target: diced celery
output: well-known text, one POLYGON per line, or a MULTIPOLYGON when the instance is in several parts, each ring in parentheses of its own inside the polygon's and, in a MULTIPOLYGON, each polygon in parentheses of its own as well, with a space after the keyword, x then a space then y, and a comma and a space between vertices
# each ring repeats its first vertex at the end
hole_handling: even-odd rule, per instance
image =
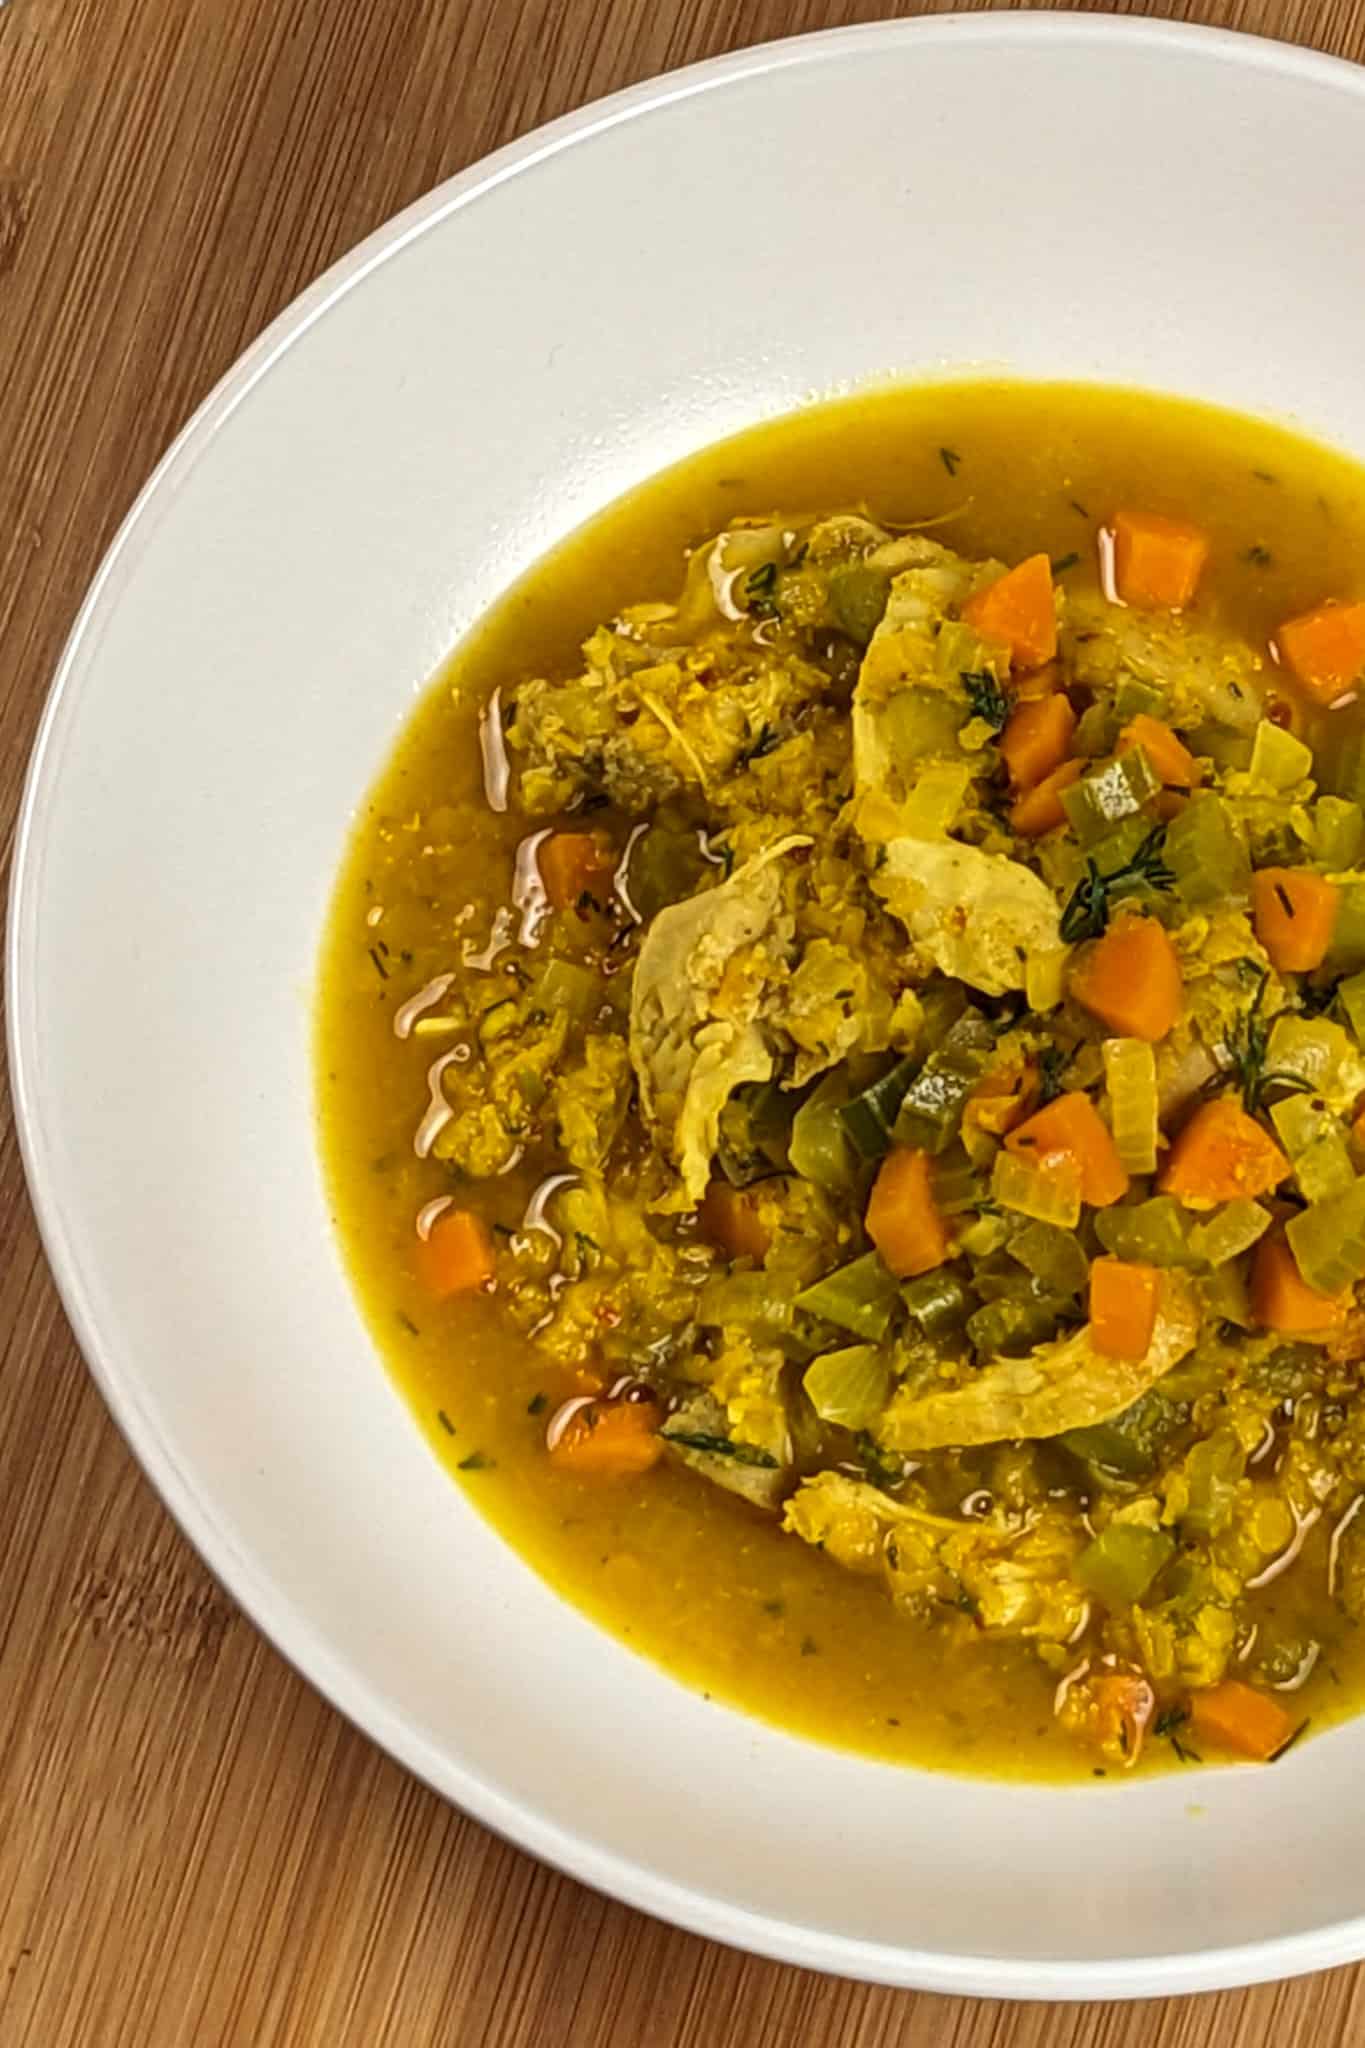
POLYGON ((787 1167, 792 1115, 792 1098, 773 1081, 740 1088, 725 1102, 719 1121, 715 1158, 727 1180, 735 1187, 744 1187, 782 1171, 787 1167))
POLYGON ((837 566, 829 572, 828 583, 830 610, 839 629, 860 645, 865 646, 871 639, 886 609, 891 581, 888 571, 864 563, 850 563, 837 566))
POLYGON ((717 1327, 725 1325, 763 1326, 771 1331, 787 1328, 792 1321, 791 1302, 763 1271, 712 1275, 701 1288, 697 1303, 697 1321, 704 1326, 717 1327))
POLYGON ((1086 1287, 1089 1275, 1089 1263, 1073 1232, 1044 1222, 1032 1221, 1016 1234, 1009 1242, 1009 1254, 1036 1279, 1052 1292, 1069 1297, 1079 1296, 1086 1287))
POLYGON ((903 1099, 920 1065, 918 1059, 911 1057, 898 1062, 877 1080, 837 1108, 835 1113, 846 1136, 864 1159, 874 1160, 883 1156, 890 1146, 897 1116, 903 1099))
POLYGON ((1258 1203, 1247 1198, 1238 1198, 1226 1204, 1189 1231, 1190 1252, 1199 1260, 1215 1268, 1222 1266, 1251 1248, 1270 1226, 1271 1217, 1258 1203))
POLYGON ((1149 816, 1142 814, 1125 819, 1104 834, 1088 851, 1101 875, 1111 875, 1130 864, 1139 850, 1152 834, 1152 822, 1149 816))
POLYGON ((956 1215, 978 1208, 984 1192, 981 1177, 961 1145, 955 1145, 939 1158, 933 1173, 933 1195, 936 1208, 944 1215, 956 1215))
POLYGON ((1114 699, 1114 707, 1119 719, 1125 723, 1142 714, 1164 719, 1167 712, 1167 694, 1157 686, 1132 675, 1124 674, 1118 682, 1114 699))
POLYGON ((602 984, 597 975, 575 962, 557 956, 550 959, 536 984, 534 998, 535 1004, 552 1014, 565 1010, 574 1021, 582 1022, 603 1003, 602 984))
POLYGON ((1324 1294, 1335 1295, 1365 1276, 1365 1179, 1358 1179, 1343 1191, 1311 1205, 1289 1221, 1285 1232, 1303 1280, 1311 1287, 1324 1294))
POLYGON ((1159 1104, 1154 1047, 1148 1041, 1131 1038, 1106 1039, 1102 1049, 1112 1132, 1121 1163, 1130 1173, 1142 1175, 1154 1172, 1157 1164, 1159 1104))
POLYGON ((1111 1609, 1132 1605, 1141 1600, 1174 1553, 1176 1544, 1169 1532, 1130 1522, 1111 1522, 1077 1557, 1074 1568, 1076 1580, 1111 1609))
POLYGON ((989 674, 998 684, 1008 677, 1008 662, 998 641, 983 640, 965 621, 947 619, 941 626, 935 643, 934 654, 935 672, 946 684, 957 685, 963 675, 989 674))
POLYGON ((1170 1400, 1164 1392, 1154 1388, 1109 1421, 1064 1432, 1056 1441, 1089 1463, 1131 1478, 1154 1470, 1165 1444, 1186 1419, 1187 1408, 1170 1400))
POLYGON ((1359 972, 1341 981, 1336 992, 1337 1000, 1346 1016, 1352 1032, 1359 1044, 1365 1047, 1365 972, 1359 972))
POLYGON ((795 1308, 876 1342, 886 1336, 898 1298, 896 1282, 874 1251, 824 1276, 794 1298, 795 1308))
POLYGON ((1137 1204, 1119 1204, 1097 1212, 1094 1221, 1097 1236, 1106 1251, 1123 1260, 1165 1267, 1192 1264, 1186 1215, 1180 1203, 1170 1196, 1157 1196, 1137 1204))
POLYGON ((1268 720, 1261 719, 1256 728, 1249 771, 1253 778, 1278 792, 1289 789, 1313 774, 1313 756, 1310 748, 1288 731, 1268 720))
POLYGON ((1175 877, 1175 889, 1190 907, 1242 899, 1250 887, 1250 861, 1228 806, 1212 791, 1194 797, 1168 824, 1163 858, 1175 877))
POLYGON ((1365 848, 1365 816, 1359 803, 1330 795, 1319 797, 1313 806, 1315 849, 1318 860, 1331 869, 1342 870, 1354 867, 1365 848))
POLYGON ((1207 1321, 1226 1321, 1242 1329, 1252 1329, 1256 1322, 1251 1306, 1244 1264, 1236 1260, 1230 1260, 1200 1275, 1196 1283, 1201 1308, 1207 1321))
POLYGON ((1299 1188, 1310 1204, 1345 1191, 1356 1179, 1343 1130, 1338 1120, 1320 1101, 1309 1094, 1295 1093, 1276 1103, 1270 1110, 1271 1120, 1292 1163, 1299 1188))
POLYGON ((1069 821, 1083 844, 1090 846, 1122 820, 1138 813, 1162 787, 1161 780, 1142 747, 1134 747, 1081 778, 1063 793, 1062 799, 1069 821))
POLYGON ((972 769, 965 762, 930 762, 915 778, 902 807, 905 831, 908 836, 930 840, 944 838, 958 817, 972 782, 972 769))
POLYGON ((1211 759, 1220 770, 1240 772, 1248 769, 1253 744, 1246 733, 1236 731, 1210 720, 1186 735, 1186 744, 1195 757, 1211 759))
POLYGON ((1025 998, 1030 1011, 1040 1015, 1058 1007, 1066 998, 1066 970, 1071 950, 1064 946, 1036 948, 1030 951, 1025 968, 1025 998))
POLYGON ((1326 964, 1335 973, 1354 973, 1365 968, 1365 884, 1357 879, 1342 884, 1338 910, 1326 964))
POLYGON ((852 1184, 855 1172, 855 1160, 840 1113, 847 1102, 850 1084, 846 1075, 837 1071, 825 1077, 798 1110, 793 1122, 789 1147, 790 1166, 801 1177, 831 1192, 846 1191, 852 1184))
POLYGON ((1237 1489, 1245 1470, 1246 1454, 1236 1434, 1229 1428, 1220 1428, 1192 1448, 1181 1471, 1186 1497, 1179 1517, 1182 1530, 1204 1538, 1216 1535, 1230 1522, 1235 1505, 1237 1489))
POLYGON ((823 1354, 814 1360, 803 1375, 803 1387, 818 1415, 827 1423, 852 1430, 868 1429, 884 1408, 890 1390, 891 1374, 883 1355, 874 1344, 861 1344, 823 1354))
POLYGON ((945 1335, 962 1324, 966 1317, 968 1306, 967 1294, 962 1279, 949 1269, 941 1267, 901 1286, 901 1297, 907 1310, 925 1337, 933 1338, 945 1335))
POLYGON ((995 1159, 992 1177, 992 1197, 1001 1206, 1041 1222, 1051 1223, 1065 1229, 1074 1229, 1081 1215, 1080 1170, 1069 1161, 1037 1164, 1002 1149, 995 1159))
POLYGON ((939 1049, 931 1053, 904 1092, 893 1131, 897 1142, 917 1146, 936 1155, 944 1152, 958 1132, 965 1103, 980 1078, 992 1043, 988 1025, 973 1011, 958 1020, 939 1049))
POLYGON ((1284 1073, 1303 1081, 1313 1090, 1322 1091, 1329 1089, 1336 1077, 1342 1062, 1351 1052, 1350 1041, 1343 1027, 1326 1017, 1306 1017, 1300 1014, 1285 1012, 1276 1017, 1268 1036, 1265 1066, 1268 1073, 1284 1073))
POLYGON ((976 1352, 983 1357, 1029 1350, 1055 1333, 1065 1304, 1058 1299, 1007 1296, 984 1305, 968 1318, 966 1329, 968 1338, 976 1352))
POLYGON ((1009 1232, 1009 1224, 1003 1216, 995 1213, 980 1214, 970 1223, 959 1230, 957 1241, 960 1249, 974 1259, 987 1259, 1006 1243, 1009 1232))
POLYGON ((1098 701, 1087 707, 1078 721, 1072 739, 1072 751, 1081 758, 1097 760, 1112 753, 1118 739, 1120 722, 1109 704, 1098 701))
POLYGON ((934 757, 959 758, 958 732, 964 715, 960 698, 938 689, 917 687, 900 691, 888 701, 879 715, 882 728, 897 765, 910 781, 925 760, 934 757))

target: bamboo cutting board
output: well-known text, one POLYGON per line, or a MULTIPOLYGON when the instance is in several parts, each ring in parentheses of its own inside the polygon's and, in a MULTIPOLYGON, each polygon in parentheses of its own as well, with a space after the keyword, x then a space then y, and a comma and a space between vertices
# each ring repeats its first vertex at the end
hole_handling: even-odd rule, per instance
MULTIPOLYGON (((1365 2037, 1365 1975, 1352 1971, 1243 1994, 1143 2006, 1013 2007, 876 1991, 741 1957, 607 1903, 498 1842, 407 1778, 311 1693, 219 1593, 131 1463, 81 1365, 39 1252, 7 1112, 0 1151, 0 2048, 465 2048, 787 2048, 805 2042, 868 2048, 1323 2048, 1365 2037)), ((370 0, 0 0, 0 815, 8 848, 24 763, 50 673, 84 587, 137 488, 175 430, 258 330, 338 254, 437 181, 538 122, 656 71, 774 35, 919 9, 854 0, 370 0)), ((1365 0, 1200 0, 1148 10, 1297 40, 1365 60, 1365 0)))

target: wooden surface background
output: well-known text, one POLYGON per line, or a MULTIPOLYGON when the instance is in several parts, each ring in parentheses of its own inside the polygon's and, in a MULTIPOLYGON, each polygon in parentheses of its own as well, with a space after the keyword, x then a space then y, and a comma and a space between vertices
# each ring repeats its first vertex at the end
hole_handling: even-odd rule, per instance
MULTIPOLYGON (((710 1946, 592 1895, 490 1837, 405 1776, 315 1697, 219 1592, 138 1474, 82 1367, 39 1251, 7 1111, 0 1155, 0 2048, 424 2047, 443 2042, 509 2048, 755 2048, 825 2041, 843 2048, 1253 2048, 1327 2048, 1365 2035, 1365 1978, 1353 1971, 1252 1992, 1146 2006, 1018 2007, 910 1996, 823 1979, 710 1946)), ((396 209, 504 140, 608 90, 716 51, 790 32, 919 9, 863 0, 370 0, 0 0, 0 818, 7 852, 24 764, 50 673, 84 587, 132 496, 173 432, 257 331, 325 266, 396 209)), ((1201 0, 1147 10, 1285 37, 1365 59, 1365 0, 1201 0)))

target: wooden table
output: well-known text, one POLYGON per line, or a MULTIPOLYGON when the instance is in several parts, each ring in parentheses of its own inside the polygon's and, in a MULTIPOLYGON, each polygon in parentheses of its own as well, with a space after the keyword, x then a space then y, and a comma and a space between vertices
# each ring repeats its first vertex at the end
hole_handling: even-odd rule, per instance
MULTIPOLYGON (((445 2042, 504 2048, 715 2048, 825 2041, 843 2048, 1021 2044, 1094 2048, 1347 2042, 1365 2030, 1365 1976, 1351 1971, 1255 1992, 1144 2007, 1010 2007, 870 1990, 741 1957, 606 1902, 493 1839, 408 1778, 312 1694, 221 1595, 138 1474, 83 1369, 37 1245, 8 1114, 0 1148, 0 2048, 418 2047, 445 2042)), ((0 807, 7 844, 28 748, 48 679, 79 598, 129 501, 173 432, 262 325, 332 260, 410 199, 503 141, 606 90, 739 43, 899 11, 879 0, 253 0, 0 0, 0 807)), ((1198 0, 1150 9, 1365 54, 1364 0, 1198 0)))

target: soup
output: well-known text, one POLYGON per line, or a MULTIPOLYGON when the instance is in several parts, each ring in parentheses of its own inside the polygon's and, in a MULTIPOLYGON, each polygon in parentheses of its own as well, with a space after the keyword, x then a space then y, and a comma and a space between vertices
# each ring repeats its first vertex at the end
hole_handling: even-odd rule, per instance
POLYGON ((1365 671, 1365 473, 1289 433, 1166 398, 1001 382, 891 390, 816 407, 710 449, 620 501, 524 578, 465 644, 417 712, 362 812, 335 895, 318 1004, 321 1135, 339 1234, 378 1347, 442 1459, 508 1539, 572 1601, 690 1685, 812 1737, 896 1761, 1007 1775, 1100 1776, 1235 1757, 1267 1761, 1361 1700, 1365 1576, 1365 1317, 1354 1298, 1365 1264, 1365 762, 1355 690, 1365 671))

